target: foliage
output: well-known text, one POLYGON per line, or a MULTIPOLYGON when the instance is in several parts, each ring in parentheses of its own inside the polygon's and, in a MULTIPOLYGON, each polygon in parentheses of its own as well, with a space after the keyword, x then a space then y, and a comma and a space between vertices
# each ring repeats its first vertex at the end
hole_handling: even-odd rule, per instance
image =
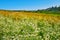
POLYGON ((19 13, 21 12, 16 13, 16 12, 11 13, 7 12, 1 12, 0 15, 0 40, 60 40, 60 16, 56 16, 44 14, 28 13, 23 12, 19 13))

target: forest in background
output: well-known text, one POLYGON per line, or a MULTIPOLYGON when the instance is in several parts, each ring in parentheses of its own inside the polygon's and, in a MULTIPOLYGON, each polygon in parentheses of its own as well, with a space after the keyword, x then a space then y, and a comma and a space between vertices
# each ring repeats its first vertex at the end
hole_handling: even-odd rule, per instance
POLYGON ((29 12, 40 13, 51 14, 60 14, 60 6, 56 7, 58 6, 52 7, 54 6, 44 9, 32 10, 8 10, 0 9, 0 11, 5 11, 16 12, 29 12))

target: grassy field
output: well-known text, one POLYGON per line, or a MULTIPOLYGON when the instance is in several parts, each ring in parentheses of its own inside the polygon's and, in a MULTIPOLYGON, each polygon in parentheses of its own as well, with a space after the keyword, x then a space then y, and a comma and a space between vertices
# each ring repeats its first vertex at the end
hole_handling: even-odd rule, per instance
POLYGON ((4 11, 0 11, 0 40, 60 40, 60 16, 58 15, 44 14, 41 13, 37 14, 39 13, 25 12, 12 12, 4 11))

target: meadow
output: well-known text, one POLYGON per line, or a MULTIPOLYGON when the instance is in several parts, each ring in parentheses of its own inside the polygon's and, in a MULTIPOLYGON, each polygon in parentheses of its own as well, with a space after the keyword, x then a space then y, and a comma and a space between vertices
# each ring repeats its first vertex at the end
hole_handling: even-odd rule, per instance
POLYGON ((14 12, 4 11, 0 11, 0 40, 60 40, 60 16, 58 15, 52 14, 54 15, 48 14, 37 13, 29 12, 14 12))

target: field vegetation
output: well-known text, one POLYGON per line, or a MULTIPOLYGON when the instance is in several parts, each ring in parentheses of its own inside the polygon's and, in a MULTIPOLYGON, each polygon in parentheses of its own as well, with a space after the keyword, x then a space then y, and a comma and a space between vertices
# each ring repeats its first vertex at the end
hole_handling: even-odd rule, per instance
MULTIPOLYGON (((39 13, 35 11, 36 12, 32 11, 34 12, 27 11, 29 12, 25 11, 22 11, 24 12, 20 11, 19 12, 17 11, 10 11, 4 10, 0 10, 0 40, 60 40, 60 15, 54 14, 51 12, 51 14, 47 14, 43 12, 41 13, 40 11, 39 13), (53 14, 53 15, 52 16, 52 14, 53 14)), ((48 12, 47 11, 47 13, 48 13, 48 12)))

